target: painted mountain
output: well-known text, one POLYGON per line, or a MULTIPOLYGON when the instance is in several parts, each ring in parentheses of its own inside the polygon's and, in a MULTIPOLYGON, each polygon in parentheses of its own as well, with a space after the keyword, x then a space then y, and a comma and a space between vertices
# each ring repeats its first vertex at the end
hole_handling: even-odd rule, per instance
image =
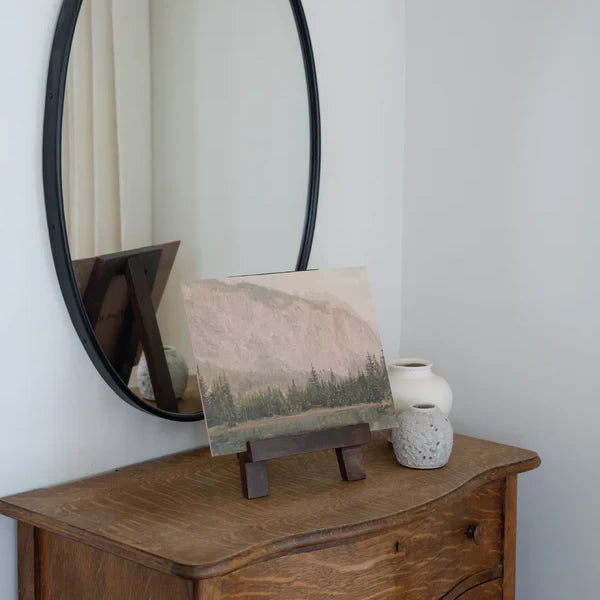
POLYGON ((384 426, 392 413, 392 398, 364 267, 242 277, 184 283, 182 289, 212 453, 216 455, 243 451, 248 440, 309 431, 363 422, 384 426))

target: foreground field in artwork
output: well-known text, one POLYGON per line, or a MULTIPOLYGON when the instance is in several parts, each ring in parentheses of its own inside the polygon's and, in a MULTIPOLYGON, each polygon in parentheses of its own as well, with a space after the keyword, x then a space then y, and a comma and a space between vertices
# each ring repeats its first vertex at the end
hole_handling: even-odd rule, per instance
POLYGON ((366 271, 361 268, 281 274, 204 281, 184 284, 183 293, 212 454, 217 455, 245 451, 246 441, 332 428, 367 422, 375 428, 388 426, 393 415, 393 403, 384 359, 369 292, 366 271))
POLYGON ((393 415, 393 405, 383 353, 379 361, 373 355, 367 355, 363 369, 344 378, 336 377, 331 370, 328 377, 319 374, 313 367, 306 383, 300 386, 293 382, 284 393, 279 386, 269 386, 235 402, 227 376, 222 372, 211 387, 207 387, 204 379, 200 377, 200 387, 205 409, 210 416, 208 428, 211 450, 214 455, 245 451, 245 441, 333 428, 352 424, 369 423, 375 428, 388 426, 393 415))
POLYGON ((223 426, 216 426, 210 429, 211 445, 214 455, 226 454, 232 446, 245 450, 245 445, 248 440, 261 439, 283 435, 290 435, 290 430, 300 433, 335 428, 351 424, 372 423, 381 417, 381 413, 371 405, 366 404, 341 410, 325 409, 314 409, 303 414, 302 426, 293 426, 297 416, 269 417, 266 423, 264 419, 246 422, 231 428, 223 426), (268 432, 265 436, 265 427, 268 423, 268 432))

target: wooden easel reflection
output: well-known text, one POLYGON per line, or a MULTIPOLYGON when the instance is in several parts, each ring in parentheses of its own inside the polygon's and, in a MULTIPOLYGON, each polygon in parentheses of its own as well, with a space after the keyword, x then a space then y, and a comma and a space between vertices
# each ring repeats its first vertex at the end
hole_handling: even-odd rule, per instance
POLYGON ((121 379, 128 382, 139 351, 140 342, 145 355, 156 402, 158 408, 172 412, 179 412, 156 318, 156 310, 165 286, 180 242, 174 242, 162 246, 154 246, 99 256, 73 263, 87 317, 103 350, 121 379))

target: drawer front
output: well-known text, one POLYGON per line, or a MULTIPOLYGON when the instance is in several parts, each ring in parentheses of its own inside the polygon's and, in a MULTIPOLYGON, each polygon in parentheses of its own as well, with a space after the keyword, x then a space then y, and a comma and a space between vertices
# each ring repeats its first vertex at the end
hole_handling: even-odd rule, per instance
POLYGON ((459 600, 503 600, 503 594, 502 581, 500 578, 495 580, 479 585, 459 596, 459 600))
POLYGON ((486 570, 498 569, 502 562, 504 482, 498 481, 486 484, 454 503, 440 503, 426 516, 382 534, 324 549, 285 556, 247 567, 221 578, 221 600, 260 598, 262 600, 322 600, 329 599, 352 600, 438 600, 465 579, 486 570))
POLYGON ((156 571, 50 532, 39 530, 37 544, 38 555, 36 559, 37 569, 31 572, 31 580, 19 582, 23 587, 27 586, 32 592, 18 597, 27 600, 190 600, 193 596, 194 586, 189 582, 156 571))

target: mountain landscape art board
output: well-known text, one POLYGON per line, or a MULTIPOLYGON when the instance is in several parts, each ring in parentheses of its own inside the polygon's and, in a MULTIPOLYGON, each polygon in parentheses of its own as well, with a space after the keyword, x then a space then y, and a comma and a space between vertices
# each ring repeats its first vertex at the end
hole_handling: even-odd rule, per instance
POLYGON ((182 290, 207 426, 211 451, 214 456, 245 451, 247 441, 320 430, 367 422, 374 429, 389 427, 393 416, 393 402, 365 268, 350 268, 238 277, 183 283, 182 290))

